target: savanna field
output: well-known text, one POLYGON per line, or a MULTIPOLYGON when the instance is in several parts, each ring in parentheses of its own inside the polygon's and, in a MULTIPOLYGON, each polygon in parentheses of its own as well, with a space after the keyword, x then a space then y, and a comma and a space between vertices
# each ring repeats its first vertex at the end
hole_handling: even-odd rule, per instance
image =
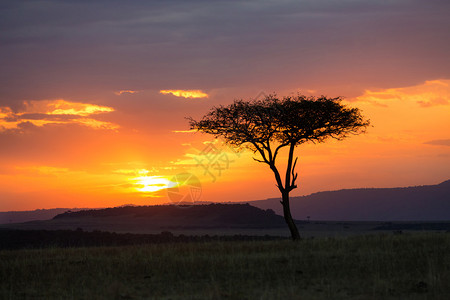
POLYGON ((0 250, 0 299, 450 299, 450 233, 416 233, 411 234, 384 234, 334 238, 305 239, 299 242, 287 240, 273 241, 223 241, 153 244, 113 247, 58 248, 0 250))

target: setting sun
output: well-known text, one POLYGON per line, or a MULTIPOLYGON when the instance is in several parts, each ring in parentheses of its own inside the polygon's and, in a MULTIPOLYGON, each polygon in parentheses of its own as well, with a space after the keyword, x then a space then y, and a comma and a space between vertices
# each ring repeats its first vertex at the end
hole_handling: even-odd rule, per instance
POLYGON ((147 193, 152 193, 160 191, 165 189, 172 188, 177 186, 177 182, 173 182, 166 178, 161 176, 140 176, 129 180, 135 185, 135 189, 140 192, 147 193))

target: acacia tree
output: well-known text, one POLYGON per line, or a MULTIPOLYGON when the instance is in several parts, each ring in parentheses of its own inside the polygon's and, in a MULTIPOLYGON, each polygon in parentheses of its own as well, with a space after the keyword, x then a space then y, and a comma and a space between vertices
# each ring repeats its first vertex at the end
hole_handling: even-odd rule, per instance
POLYGON ((294 157, 295 147, 307 142, 320 143, 330 138, 341 140, 349 135, 363 133, 369 124, 369 120, 365 120, 359 109, 348 107, 342 103, 342 98, 308 97, 301 95, 279 99, 274 95, 268 95, 264 99, 251 101, 235 100, 232 105, 215 107, 199 121, 188 118, 191 129, 210 134, 224 139, 226 143, 239 149, 247 148, 260 155, 255 161, 267 164, 274 173, 276 184, 282 196, 281 204, 283 208, 284 218, 289 228, 293 240, 300 239, 299 232, 291 215, 289 197, 291 191, 297 187, 297 180, 298 174, 295 170, 298 157, 294 157), (287 166, 283 178, 277 165, 277 159, 282 148, 288 148, 287 166))

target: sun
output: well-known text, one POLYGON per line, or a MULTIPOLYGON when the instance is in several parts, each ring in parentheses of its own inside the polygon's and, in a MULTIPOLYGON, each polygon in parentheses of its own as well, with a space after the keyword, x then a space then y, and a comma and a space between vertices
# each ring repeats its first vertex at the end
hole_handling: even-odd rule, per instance
POLYGON ((136 185, 135 189, 140 192, 147 193, 151 193, 174 187, 178 184, 177 183, 171 181, 167 178, 162 176, 141 176, 134 178, 130 179, 136 185))

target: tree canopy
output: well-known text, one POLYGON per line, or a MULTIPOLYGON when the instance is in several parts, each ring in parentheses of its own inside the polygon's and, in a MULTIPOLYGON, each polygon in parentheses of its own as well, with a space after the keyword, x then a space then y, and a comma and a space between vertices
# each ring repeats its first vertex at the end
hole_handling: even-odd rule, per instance
POLYGON ((295 97, 286 97, 279 99, 272 94, 263 99, 251 101, 235 100, 232 105, 215 107, 198 122, 189 117, 191 128, 206 133, 222 138, 229 144, 240 148, 245 147, 261 154, 263 159, 267 158, 267 162, 274 161, 280 149, 289 145, 297 146, 306 142, 320 143, 329 138, 341 140, 349 135, 362 133, 370 122, 364 119, 359 109, 347 107, 342 104, 342 97, 328 98, 323 96, 318 98, 299 95, 295 97), (277 144, 273 152, 271 146, 272 142, 277 144))

